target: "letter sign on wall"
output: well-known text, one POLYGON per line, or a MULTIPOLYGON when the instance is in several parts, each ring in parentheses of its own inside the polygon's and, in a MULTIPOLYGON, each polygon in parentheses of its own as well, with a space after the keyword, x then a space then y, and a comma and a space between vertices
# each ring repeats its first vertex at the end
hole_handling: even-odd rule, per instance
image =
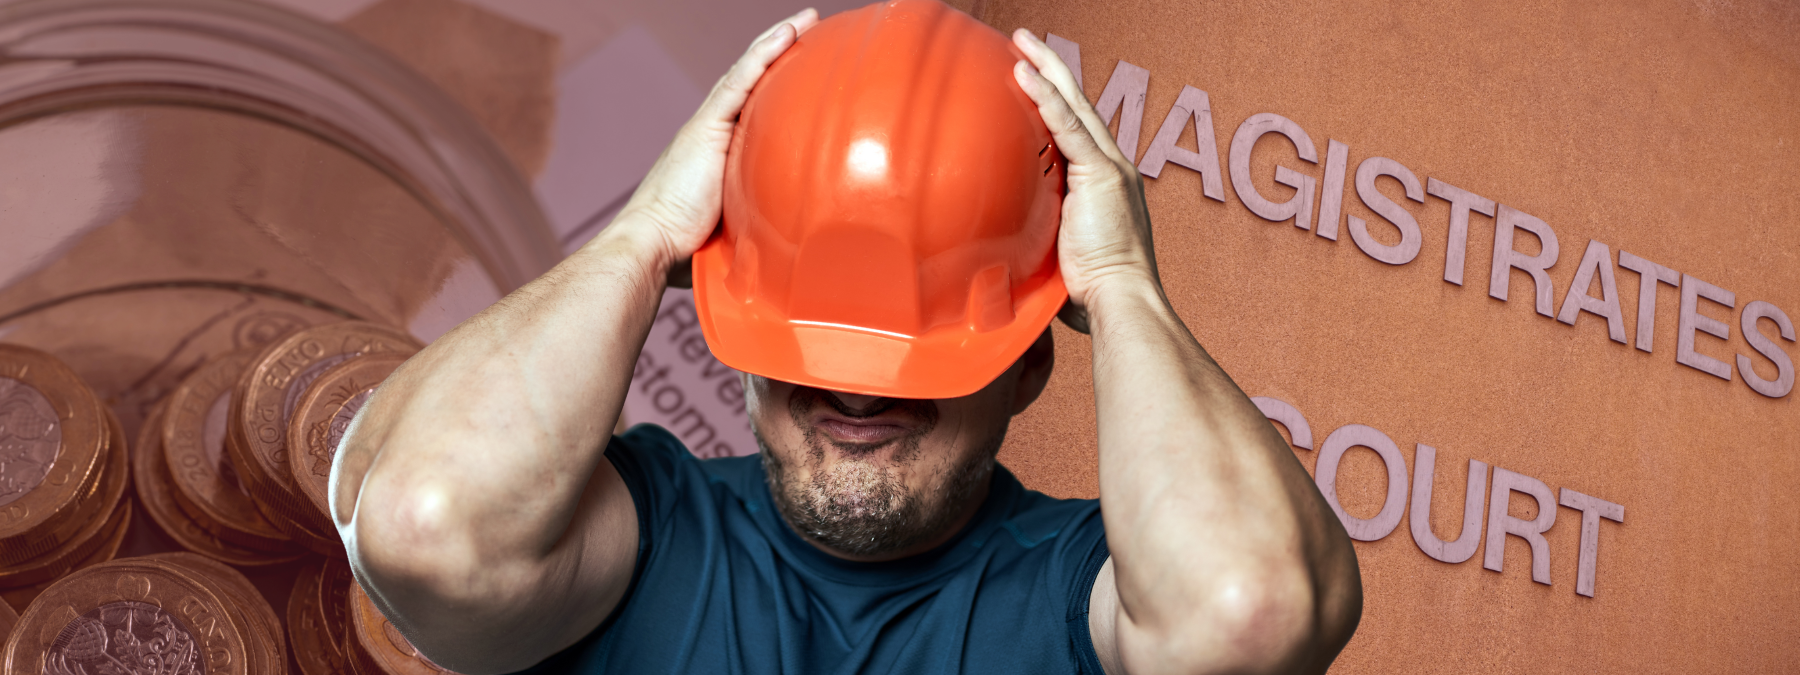
POLYGON ((1353 540, 1374 541, 1385 537, 1397 527, 1406 509, 1407 479, 1404 460, 1394 442, 1384 433, 1366 425, 1350 424, 1339 428, 1328 437, 1321 448, 1315 471, 1315 481, 1328 503, 1343 523, 1353 540), (1347 514, 1338 500, 1336 485, 1338 464, 1347 450, 1357 446, 1369 448, 1377 452, 1386 466, 1387 480, 1387 493, 1382 510, 1373 519, 1363 519, 1347 514))

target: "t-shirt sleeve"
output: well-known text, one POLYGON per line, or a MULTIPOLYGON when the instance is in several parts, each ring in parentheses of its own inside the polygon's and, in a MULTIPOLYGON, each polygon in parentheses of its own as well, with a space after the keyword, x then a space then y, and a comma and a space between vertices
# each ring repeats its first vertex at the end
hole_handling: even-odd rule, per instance
POLYGON ((640 424, 611 439, 604 455, 615 467, 631 494, 638 521, 638 547, 633 576, 625 594, 608 618, 596 629, 595 634, 603 633, 633 596, 642 577, 644 569, 658 542, 658 537, 671 517, 676 497, 682 491, 678 484, 684 476, 679 463, 692 460, 689 451, 668 431, 656 425, 640 424))
POLYGON ((1001 525, 1023 546, 1043 553, 1036 592, 1043 593, 1053 602, 1054 611, 1061 611, 1075 672, 1085 675, 1104 675, 1095 651, 1088 626, 1089 602, 1094 582, 1109 554, 1098 500, 1060 500, 1030 491, 1016 514, 1001 525))
POLYGON ((1060 571, 1059 577, 1067 580, 1065 590, 1067 600, 1066 619, 1069 637, 1076 660, 1077 670, 1082 675, 1105 675, 1098 660, 1089 628, 1089 609, 1091 593, 1098 573, 1110 556, 1098 504, 1094 503, 1091 508, 1082 508, 1057 539, 1053 568, 1060 571))
POLYGON ((637 591, 644 577, 646 566, 658 541, 658 532, 669 519, 670 511, 679 490, 680 462, 688 456, 688 451, 676 438, 660 427, 645 424, 636 426, 609 440, 604 456, 618 472, 631 495, 638 521, 638 543, 632 578, 625 593, 612 611, 590 634, 570 647, 517 675, 533 675, 575 672, 578 655, 591 643, 603 636, 617 620, 637 591))

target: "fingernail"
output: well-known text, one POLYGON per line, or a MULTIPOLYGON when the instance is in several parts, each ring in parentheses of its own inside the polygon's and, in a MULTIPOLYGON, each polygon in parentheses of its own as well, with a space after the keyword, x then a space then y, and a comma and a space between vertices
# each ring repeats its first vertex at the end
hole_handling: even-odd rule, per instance
POLYGON ((1014 74, 1016 83, 1028 94, 1033 91, 1037 85, 1037 71, 1030 63, 1024 60, 1020 60, 1015 65, 1014 74))

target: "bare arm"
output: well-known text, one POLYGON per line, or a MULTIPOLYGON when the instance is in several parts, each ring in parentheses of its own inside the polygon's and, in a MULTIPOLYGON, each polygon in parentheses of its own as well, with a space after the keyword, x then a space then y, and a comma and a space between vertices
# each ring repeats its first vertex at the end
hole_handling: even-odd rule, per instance
POLYGON ((1019 67, 1020 85, 1034 98, 1069 162, 1069 190, 1059 242, 1060 264, 1072 297, 1064 320, 1091 333, 1099 431, 1101 502, 1111 558, 1096 581, 1090 601, 1090 630, 1103 664, 1111 675, 1167 673, 1323 672, 1354 632, 1361 610, 1360 580, 1351 541, 1301 465, 1256 407, 1204 350, 1173 311, 1159 283, 1139 174, 1118 149, 1060 59, 1033 36, 1020 30, 1014 40, 1037 68, 1019 67))
POLYGON ((594 629, 623 597, 635 564, 638 534, 635 507, 620 476, 603 454, 625 398, 634 365, 652 323, 669 270, 697 250, 718 221, 725 152, 737 114, 760 73, 817 17, 810 9, 767 31, 714 89, 610 227, 556 268, 442 337, 403 366, 379 391, 348 433, 333 469, 332 509, 358 578, 381 608, 427 656, 449 669, 473 675, 522 669, 569 645, 594 629))

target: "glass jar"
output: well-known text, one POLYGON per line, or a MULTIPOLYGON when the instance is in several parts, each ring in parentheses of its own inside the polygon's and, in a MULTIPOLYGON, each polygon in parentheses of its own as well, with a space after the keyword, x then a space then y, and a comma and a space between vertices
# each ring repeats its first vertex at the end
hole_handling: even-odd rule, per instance
POLYGON ((301 324, 357 317, 401 327, 427 342, 553 265, 561 253, 525 180, 477 123, 447 96, 391 58, 335 29, 277 8, 233 0, 53 0, 0 7, 0 299, 0 340, 44 349, 70 364, 118 414, 132 438, 149 408, 209 357, 258 344, 301 324))

